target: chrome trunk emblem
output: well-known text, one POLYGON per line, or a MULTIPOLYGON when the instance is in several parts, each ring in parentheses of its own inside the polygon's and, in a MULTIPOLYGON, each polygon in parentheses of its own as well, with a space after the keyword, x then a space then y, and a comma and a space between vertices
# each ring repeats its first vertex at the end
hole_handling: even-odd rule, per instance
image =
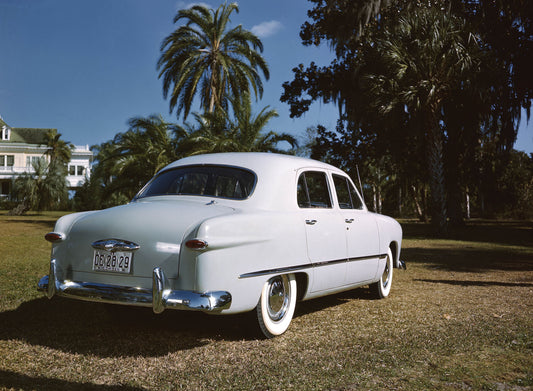
POLYGON ((105 250, 105 251, 114 252, 134 251, 139 249, 141 247, 134 242, 118 239, 103 239, 93 242, 91 245, 94 249, 105 250))

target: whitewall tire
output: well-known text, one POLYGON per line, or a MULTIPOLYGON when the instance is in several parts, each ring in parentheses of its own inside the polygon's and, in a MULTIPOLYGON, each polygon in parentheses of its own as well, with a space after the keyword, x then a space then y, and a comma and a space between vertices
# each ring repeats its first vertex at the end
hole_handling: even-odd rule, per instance
POLYGON ((381 299, 386 298, 389 294, 391 289, 393 277, 393 257, 391 251, 389 247, 387 254, 385 267, 379 281, 375 283, 370 285, 374 298, 381 299))
POLYGON ((260 299, 256 309, 258 322, 262 332, 268 339, 283 334, 288 328, 290 324, 295 310, 297 294, 297 283, 294 274, 287 274, 274 277, 268 280, 263 287, 260 299))

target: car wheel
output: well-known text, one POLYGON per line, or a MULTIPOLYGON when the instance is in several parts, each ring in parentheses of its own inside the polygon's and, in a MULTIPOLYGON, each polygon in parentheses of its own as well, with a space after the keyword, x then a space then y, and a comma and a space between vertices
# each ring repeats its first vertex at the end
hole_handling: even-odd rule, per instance
POLYGON ((389 295, 392 283, 393 275, 393 257, 391 251, 389 247, 387 254, 385 268, 381 276, 379 281, 371 285, 370 287, 375 298, 380 299, 385 298, 389 295))
POLYGON ((288 328, 292 319, 296 305, 297 289, 296 279, 294 274, 275 276, 267 281, 263 287, 261 295, 256 311, 259 325, 262 332, 268 339, 283 334, 288 328))

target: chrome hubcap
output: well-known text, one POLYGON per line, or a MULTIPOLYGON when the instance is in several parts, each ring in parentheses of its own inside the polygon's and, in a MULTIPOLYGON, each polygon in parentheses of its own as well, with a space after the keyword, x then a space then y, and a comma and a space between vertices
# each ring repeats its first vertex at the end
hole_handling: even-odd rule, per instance
POLYGON ((389 283, 390 275, 390 265, 389 267, 390 260, 388 256, 387 258, 386 263, 384 271, 382 275, 382 286, 386 288, 389 283))
POLYGON ((271 280, 269 285, 268 294, 268 312, 269 316, 273 321, 277 321, 283 318, 289 306, 290 288, 289 282, 287 276, 278 276, 271 280))

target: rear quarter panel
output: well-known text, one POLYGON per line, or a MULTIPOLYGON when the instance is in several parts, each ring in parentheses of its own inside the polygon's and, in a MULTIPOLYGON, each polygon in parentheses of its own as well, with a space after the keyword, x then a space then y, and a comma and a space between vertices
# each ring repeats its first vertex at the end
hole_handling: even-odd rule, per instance
POLYGON ((263 285, 274 274, 243 278, 243 274, 304 264, 308 264, 305 230, 296 213, 269 212, 246 212, 210 219, 202 223, 194 234, 198 238, 206 240, 208 244, 208 249, 200 253, 189 250, 183 252, 183 257, 180 263, 180 275, 192 272, 192 264, 195 263, 196 281, 195 291, 222 290, 229 291, 232 295, 231 312, 241 312, 251 310, 257 305, 263 285))

